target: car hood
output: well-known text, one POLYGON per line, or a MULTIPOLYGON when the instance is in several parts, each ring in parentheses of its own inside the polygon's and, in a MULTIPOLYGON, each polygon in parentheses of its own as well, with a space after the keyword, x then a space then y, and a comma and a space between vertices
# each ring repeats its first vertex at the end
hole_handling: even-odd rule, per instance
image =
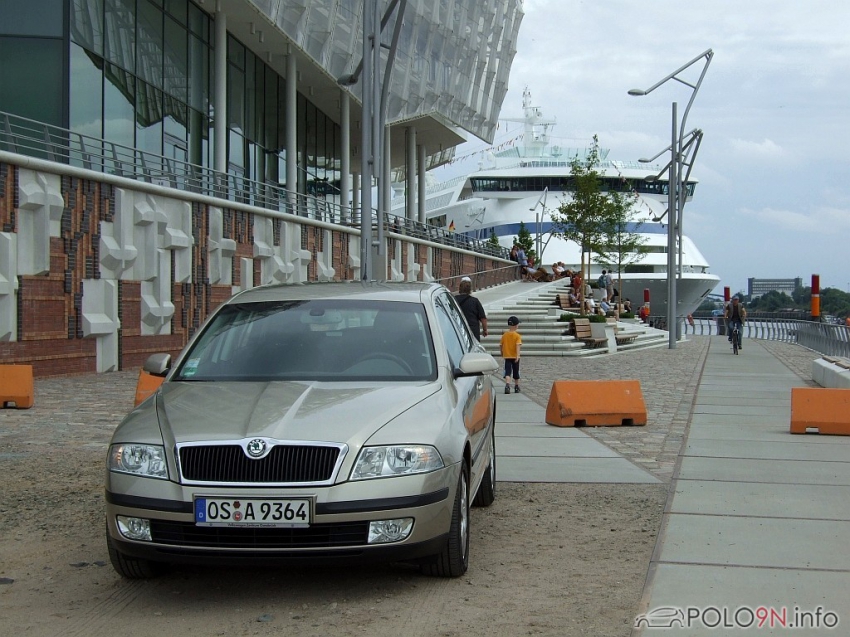
POLYGON ((232 440, 253 437, 267 437, 279 440, 335 442, 358 446, 367 440, 373 433, 405 411, 437 392, 440 383, 432 382, 423 383, 367 384, 307 382, 247 382, 231 383, 169 382, 164 384, 157 402, 158 416, 164 439, 178 443, 200 441, 232 440))

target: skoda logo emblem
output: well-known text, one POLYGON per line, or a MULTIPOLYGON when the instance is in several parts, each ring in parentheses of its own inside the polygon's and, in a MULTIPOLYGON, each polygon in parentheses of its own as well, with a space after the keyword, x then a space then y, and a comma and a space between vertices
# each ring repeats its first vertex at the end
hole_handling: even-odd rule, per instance
POLYGON ((253 439, 248 442, 246 448, 248 455, 252 458, 258 458, 262 456, 266 451, 267 445, 266 441, 261 439, 253 439))

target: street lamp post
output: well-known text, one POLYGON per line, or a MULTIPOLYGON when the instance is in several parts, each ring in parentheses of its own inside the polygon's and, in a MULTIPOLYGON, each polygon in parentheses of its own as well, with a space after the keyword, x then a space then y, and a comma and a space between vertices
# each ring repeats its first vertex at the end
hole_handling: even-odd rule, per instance
POLYGON ((675 350, 678 334, 677 305, 677 278, 681 278, 681 255, 677 267, 677 240, 681 247, 681 214, 685 199, 683 188, 682 175, 686 159, 684 133, 689 112, 713 56, 713 51, 708 49, 675 71, 647 89, 632 89, 627 92, 631 95, 639 96, 647 95, 670 80, 675 80, 691 88, 691 95, 682 117, 681 126, 678 122, 677 101, 672 103, 672 113, 671 158, 669 168, 668 195, 668 209, 667 280, 668 296, 667 309, 668 347, 675 350), (706 60, 696 85, 692 84, 679 77, 681 73, 702 59, 706 60))

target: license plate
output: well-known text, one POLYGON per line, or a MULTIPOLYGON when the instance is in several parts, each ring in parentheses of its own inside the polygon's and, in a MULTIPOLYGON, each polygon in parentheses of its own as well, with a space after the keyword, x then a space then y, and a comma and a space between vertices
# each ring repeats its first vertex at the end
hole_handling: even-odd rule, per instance
POLYGON ((225 498, 196 497, 194 503, 195 525, 202 526, 254 527, 308 527, 311 522, 311 501, 307 499, 281 499, 225 498))

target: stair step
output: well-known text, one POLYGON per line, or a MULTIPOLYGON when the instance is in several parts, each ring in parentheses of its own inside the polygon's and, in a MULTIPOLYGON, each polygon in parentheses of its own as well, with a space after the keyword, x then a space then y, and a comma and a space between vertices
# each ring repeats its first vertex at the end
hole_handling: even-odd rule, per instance
MULTIPOLYGON (((565 292, 567 286, 565 282, 561 282, 530 286, 524 300, 520 297, 513 298, 501 305, 492 305, 486 308, 489 329, 492 335, 481 342, 485 349, 495 357, 500 358, 499 343, 500 333, 507 329, 507 318, 516 315, 520 320, 519 330, 523 337, 522 356, 595 356, 609 353, 607 347, 591 348, 569 336, 563 335, 570 323, 556 320, 564 313, 573 314, 555 306, 555 296, 565 292)), ((650 328, 642 324, 629 321, 619 324, 620 334, 638 336, 628 344, 618 345, 617 352, 622 351, 665 346, 669 338, 666 332, 650 328)))

